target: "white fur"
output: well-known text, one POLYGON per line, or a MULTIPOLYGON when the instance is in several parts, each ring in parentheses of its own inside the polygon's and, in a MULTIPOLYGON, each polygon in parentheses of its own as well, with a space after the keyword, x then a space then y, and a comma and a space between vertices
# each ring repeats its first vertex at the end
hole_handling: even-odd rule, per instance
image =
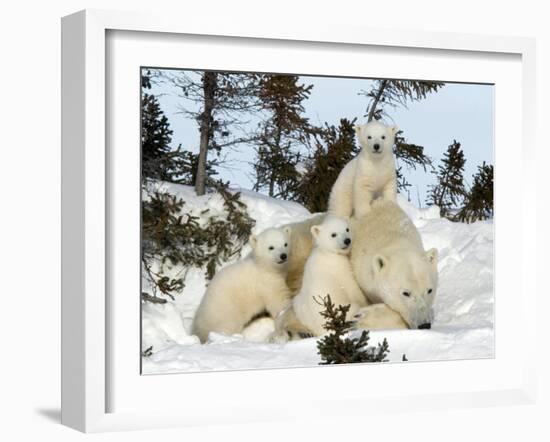
POLYGON ((288 224, 284 226, 291 229, 290 253, 288 267, 287 284, 294 295, 298 292, 301 287, 305 263, 311 252, 313 245, 313 238, 311 234, 311 227, 322 223, 326 215, 324 214, 318 214, 302 222, 288 224))
POLYGON ((392 149, 395 142, 395 135, 398 130, 396 126, 387 126, 376 120, 363 125, 356 126, 357 137, 362 149, 358 156, 347 164, 340 173, 331 191, 329 199, 329 213, 339 217, 360 217, 369 212, 372 201, 377 197, 396 202, 396 168, 392 149))
POLYGON ((362 308, 354 315, 355 328, 368 329, 366 330, 385 329, 406 329, 408 326, 399 313, 391 309, 385 304, 381 303, 372 304, 362 308))
POLYGON ((351 246, 351 231, 347 221, 336 217, 328 216, 321 225, 310 227, 315 246, 305 265, 303 282, 300 291, 293 300, 293 309, 298 321, 306 326, 313 334, 318 336, 326 332, 323 327, 325 320, 320 314, 324 307, 319 304, 325 296, 330 295, 332 302, 336 305, 352 305, 349 312, 350 318, 362 307, 367 305, 366 299, 354 278, 349 258, 349 253, 351 246))
MULTIPOLYGON (((425 251, 418 231, 406 214, 395 202, 378 200, 372 204, 370 212, 360 218, 353 220, 354 241, 351 253, 351 264, 358 283, 371 303, 383 303, 392 310, 398 313, 410 328, 416 328, 423 324, 430 324, 433 320, 433 303, 437 290, 438 277, 437 266, 437 249, 425 251)), ((365 322, 368 310, 364 310, 365 322)), ((361 312, 358 319, 361 321, 361 312)))
POLYGON ((193 325, 193 332, 204 343, 208 338, 208 334, 213 331, 228 334, 241 333, 249 321, 256 315, 265 310, 274 319, 289 302, 290 294, 286 281, 288 262, 288 257, 290 250, 290 228, 276 229, 268 229, 257 236, 251 236, 250 241, 253 250, 246 258, 226 267, 216 274, 209 286, 196 313, 193 325))

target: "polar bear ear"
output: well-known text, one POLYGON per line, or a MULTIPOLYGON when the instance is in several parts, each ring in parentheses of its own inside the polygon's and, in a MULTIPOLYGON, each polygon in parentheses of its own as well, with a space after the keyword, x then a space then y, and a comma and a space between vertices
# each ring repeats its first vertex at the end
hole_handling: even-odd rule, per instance
POLYGON ((361 131, 362 127, 362 125, 356 125, 354 126, 355 132, 358 136, 359 135, 361 131))
POLYGON ((399 130, 398 126, 394 125, 393 125, 389 127, 390 130, 393 135, 395 136, 399 130))
POLYGON ((375 255, 373 258, 373 263, 372 261, 373 269, 375 274, 380 272, 383 268, 387 266, 387 260, 384 256, 380 255, 375 255))
POLYGON ((313 237, 313 238, 317 238, 321 230, 319 225, 315 225, 311 227, 310 231, 313 237))
POLYGON ((427 256, 429 262, 434 265, 437 265, 438 257, 438 250, 435 248, 431 248, 426 252, 426 256, 427 256))
POLYGON ((292 232, 292 231, 291 227, 286 227, 282 230, 289 236, 290 236, 292 232))
POLYGON ((251 235, 249 239, 249 243, 252 248, 254 249, 256 247, 257 241, 257 236, 255 235, 251 235))

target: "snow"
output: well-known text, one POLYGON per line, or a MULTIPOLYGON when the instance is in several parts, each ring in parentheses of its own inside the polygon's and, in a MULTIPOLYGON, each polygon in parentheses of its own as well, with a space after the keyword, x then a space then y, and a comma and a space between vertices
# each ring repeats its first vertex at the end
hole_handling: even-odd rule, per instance
MULTIPOLYGON (((430 361, 459 359, 492 358, 494 354, 493 237, 493 221, 482 221, 471 224, 455 223, 440 217, 438 207, 417 208, 400 196, 399 203, 419 230, 426 249, 436 247, 439 252, 439 284, 437 297, 434 305, 435 319, 431 330, 396 330, 372 331, 370 344, 374 345, 386 337, 390 348, 389 361, 400 362, 404 353, 409 361, 430 361)), ((153 355, 143 358, 143 374, 313 366, 320 362, 314 338, 280 344, 265 342, 273 328, 273 322, 269 317, 257 321, 240 335, 228 336, 212 333, 208 343, 201 345, 197 337, 190 334, 193 317, 205 291, 206 283, 202 269, 165 268, 171 275, 187 273, 183 291, 165 304, 142 303, 142 350, 152 347, 153 355)), ((257 221, 252 233, 258 233, 266 228, 303 220, 311 216, 307 209, 296 203, 274 199, 251 191, 240 190, 250 216, 257 221)), ((185 201, 184 211, 199 215, 204 221, 207 216, 224 215, 223 202, 220 196, 213 194, 197 197, 191 187, 158 182, 157 189, 172 193, 185 201)), ((148 282, 144 277, 142 286, 147 290, 148 282)), ((243 257, 250 251, 247 245, 243 250, 243 257)))

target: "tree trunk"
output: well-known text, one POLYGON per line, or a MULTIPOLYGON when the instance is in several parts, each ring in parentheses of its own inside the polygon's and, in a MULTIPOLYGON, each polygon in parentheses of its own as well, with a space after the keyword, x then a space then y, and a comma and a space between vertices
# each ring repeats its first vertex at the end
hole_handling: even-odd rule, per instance
POLYGON ((274 178, 273 173, 270 178, 269 187, 269 196, 272 197, 274 196, 274 178))
POLYGON ((371 106, 371 108, 369 112, 367 122, 369 122, 373 120, 377 107, 385 89, 388 82, 388 80, 382 80, 379 88, 371 106))
MULTIPOLYGON (((273 144, 269 147, 272 154, 271 158, 273 161, 273 153, 275 149, 276 153, 280 152, 281 137, 282 131, 280 125, 276 125, 276 131, 274 137, 275 139, 273 144)), ((275 182, 276 176, 275 176, 277 172, 274 167, 271 167, 270 173, 269 192, 269 197, 274 197, 275 190, 275 182)))
POLYGON ((203 76, 204 109, 200 117, 200 148, 196 175, 195 188, 196 194, 200 196, 205 194, 206 186, 206 170, 208 149, 212 135, 212 115, 214 108, 214 100, 217 83, 217 74, 213 72, 205 72, 203 76))

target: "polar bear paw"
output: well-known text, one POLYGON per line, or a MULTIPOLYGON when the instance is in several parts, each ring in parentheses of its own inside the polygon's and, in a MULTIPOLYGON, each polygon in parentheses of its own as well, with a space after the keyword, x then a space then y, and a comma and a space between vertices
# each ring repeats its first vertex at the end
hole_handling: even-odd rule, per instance
POLYGON ((408 327, 400 315, 386 305, 381 303, 379 304, 374 304, 361 308, 353 317, 351 321, 352 325, 352 329, 366 329, 370 330, 383 329, 403 329, 408 327))

